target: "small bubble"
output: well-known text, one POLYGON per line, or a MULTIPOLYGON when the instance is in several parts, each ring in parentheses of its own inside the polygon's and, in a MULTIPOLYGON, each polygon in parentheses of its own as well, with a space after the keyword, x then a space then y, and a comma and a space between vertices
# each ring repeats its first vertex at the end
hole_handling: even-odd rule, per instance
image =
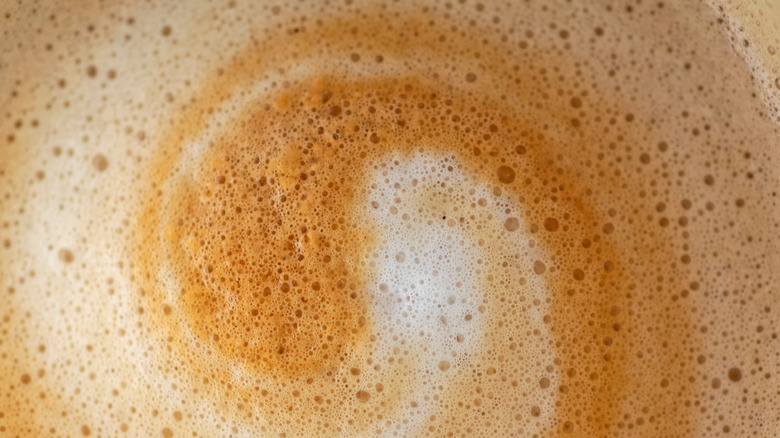
POLYGON ((362 403, 367 403, 370 399, 371 395, 368 392, 361 390, 357 392, 356 396, 358 400, 362 403))
POLYGON ((545 219, 544 224, 545 229, 550 232, 555 232, 559 227, 559 223, 557 219, 550 217, 549 217, 545 219))
POLYGON ((451 366, 450 362, 445 360, 440 362, 439 361, 438 368, 443 372, 447 371, 450 367, 451 366))
POLYGON ((467 73, 465 77, 466 81, 471 83, 475 82, 477 78, 475 74, 473 73, 467 73))
POLYGON ((504 224, 505 229, 510 232, 514 232, 520 228, 520 223, 517 217, 511 217, 507 218, 504 224))
POLYGON ((742 373, 740 369, 735 367, 736 368, 731 368, 728 372, 728 376, 731 381, 733 382, 737 382, 741 380, 742 378, 742 373))
POLYGON ((500 166, 497 171, 497 174, 499 181, 505 184, 509 184, 513 182, 516 177, 516 173, 511 167, 507 166, 500 166))
POLYGON ((104 171, 108 167, 108 163, 109 164, 107 159, 104 155, 100 154, 96 154, 93 158, 92 160, 92 164, 94 168, 100 172, 104 171))
POLYGON ((64 248, 59 251, 58 255, 59 259, 65 263, 69 263, 73 262, 74 258, 74 257, 73 253, 69 250, 64 248))

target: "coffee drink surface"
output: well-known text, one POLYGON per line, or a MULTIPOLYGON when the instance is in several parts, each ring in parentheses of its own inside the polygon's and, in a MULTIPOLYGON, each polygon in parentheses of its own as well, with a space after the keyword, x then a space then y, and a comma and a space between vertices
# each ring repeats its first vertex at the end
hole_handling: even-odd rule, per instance
POLYGON ((778 131, 777 9, 728 3, 604 2, 303 2, 284 3, 144 4, 5 5, 0 80, 3 115, 0 126, 0 433, 7 436, 775 436, 780 427, 780 346, 778 321, 778 131))

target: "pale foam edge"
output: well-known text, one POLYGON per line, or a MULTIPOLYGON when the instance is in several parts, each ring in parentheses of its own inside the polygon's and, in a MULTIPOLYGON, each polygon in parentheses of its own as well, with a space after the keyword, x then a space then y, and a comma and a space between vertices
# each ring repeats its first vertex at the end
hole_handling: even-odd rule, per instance
POLYGON ((780 125, 780 5, 769 2, 726 1, 721 0, 706 0, 716 14, 722 9, 733 24, 729 30, 734 37, 731 43, 735 50, 757 77, 757 88, 772 119, 776 124, 780 125))

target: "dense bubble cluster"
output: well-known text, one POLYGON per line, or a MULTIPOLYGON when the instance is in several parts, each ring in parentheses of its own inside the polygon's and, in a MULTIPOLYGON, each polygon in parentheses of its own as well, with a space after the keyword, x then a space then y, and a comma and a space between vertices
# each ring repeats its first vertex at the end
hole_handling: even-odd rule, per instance
MULTIPOLYGON (((0 11, 5 24, 0 80, 4 112, 0 127, 0 434, 4 436, 726 436, 771 435, 780 426, 775 285, 780 252, 773 232, 778 226, 776 150, 780 145, 773 36, 739 27, 747 13, 729 5, 528 1, 509 4, 462 0, 421 4, 326 2, 192 4, 186 12, 159 5, 85 3, 70 11, 26 4, 0 11)), ((762 28, 776 25, 770 4, 762 28)))

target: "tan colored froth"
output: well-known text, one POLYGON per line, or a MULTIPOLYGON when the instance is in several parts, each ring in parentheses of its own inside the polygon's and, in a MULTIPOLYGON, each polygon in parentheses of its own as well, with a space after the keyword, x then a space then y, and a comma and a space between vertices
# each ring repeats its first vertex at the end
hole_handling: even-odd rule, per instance
POLYGON ((778 426, 776 297, 777 246, 777 93, 771 90, 771 4, 758 12, 738 4, 566 2, 458 2, 393 3, 191 3, 183 11, 168 5, 5 6, 0 68, 0 436, 534 436, 773 436, 778 426), (768 52, 760 64, 727 42, 742 31, 768 52), (736 12, 748 10, 761 17, 759 27, 736 12))
POLYGON ((759 89, 767 104, 768 113, 776 120, 780 120, 778 104, 780 97, 780 7, 774 2, 769 0, 757 1, 733 1, 711 0, 707 1, 713 8, 721 21, 726 23, 728 31, 727 35, 734 49, 748 64, 759 85, 759 89))

